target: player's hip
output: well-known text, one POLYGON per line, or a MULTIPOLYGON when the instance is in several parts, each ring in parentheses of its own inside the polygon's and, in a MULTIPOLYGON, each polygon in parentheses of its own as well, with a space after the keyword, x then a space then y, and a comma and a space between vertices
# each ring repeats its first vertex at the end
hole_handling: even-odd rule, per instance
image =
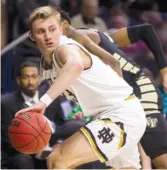
POLYGON ((110 119, 108 118, 104 118, 102 119, 98 118, 88 123, 88 124, 81 128, 81 132, 82 131, 89 141, 93 149, 99 158, 102 162, 105 162, 113 160, 117 156, 121 158, 120 162, 115 165, 116 168, 120 168, 122 166, 121 164, 122 160, 126 161, 132 158, 133 156, 130 152, 134 150, 137 146, 137 144, 141 138, 144 132, 144 128, 138 126, 138 127, 129 126, 121 122, 114 122, 110 119))
POLYGON ((136 126, 141 126, 146 127, 146 119, 144 111, 142 106, 138 98, 137 98, 133 95, 132 95, 124 101, 120 103, 116 110, 112 108, 112 107, 99 114, 95 116, 94 115, 94 120, 98 118, 103 119, 108 118, 114 121, 115 122, 119 121, 125 124, 130 125, 135 127, 136 126))

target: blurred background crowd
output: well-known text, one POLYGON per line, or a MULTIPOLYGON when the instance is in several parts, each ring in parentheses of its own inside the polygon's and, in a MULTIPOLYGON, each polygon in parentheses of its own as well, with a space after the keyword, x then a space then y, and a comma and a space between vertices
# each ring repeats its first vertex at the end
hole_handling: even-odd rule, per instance
MULTIPOLYGON (((71 25, 77 28, 93 28, 105 32, 112 32, 125 27, 145 23, 149 23, 153 25, 156 30, 163 47, 166 60, 167 60, 167 4, 166 0, 96 0, 1 0, 1 71, 1 90, 2 96, 19 89, 20 85, 17 81, 18 73, 20 70, 20 64, 24 61, 30 61, 39 64, 40 60, 40 52, 36 46, 28 37, 28 18, 30 14, 35 8, 46 5, 51 5, 61 9, 67 12, 71 19, 71 25)), ((155 79, 161 91, 164 99, 164 113, 167 113, 167 95, 163 92, 158 68, 153 55, 145 44, 141 41, 124 48, 123 51, 125 52, 133 59, 151 76, 155 79)), ((72 102, 67 102, 63 97, 59 99, 64 116, 70 113, 75 106, 72 102)), ((28 67, 32 67, 29 63, 28 67)))
MULTIPOLYGON (((64 11, 68 12, 71 19, 71 24, 76 28, 80 28, 84 27, 97 29, 100 31, 114 31, 121 28, 143 23, 149 23, 153 24, 157 31, 160 40, 163 46, 166 59, 167 57, 167 36, 166 32, 167 28, 167 5, 165 0, 98 0, 37 0, 11 0, 1 0, 2 10, 1 38, 2 60, 2 93, 10 92, 16 89, 17 85, 15 79, 19 63, 28 58, 32 59, 38 62, 40 57, 40 54, 34 43, 30 41, 27 37, 28 25, 28 18, 30 13, 36 8, 40 6, 48 5, 52 5, 64 10, 64 11), (13 41, 13 46, 9 46, 7 45, 13 41)), ((155 78, 158 78, 158 69, 154 59, 154 57, 147 47, 143 42, 138 42, 123 50, 131 56, 135 60, 151 75, 155 78)))

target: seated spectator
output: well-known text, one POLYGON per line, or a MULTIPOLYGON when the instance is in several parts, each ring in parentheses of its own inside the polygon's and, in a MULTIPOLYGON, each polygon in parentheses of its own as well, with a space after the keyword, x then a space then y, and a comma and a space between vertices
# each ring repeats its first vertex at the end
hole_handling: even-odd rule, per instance
POLYGON ((109 27, 113 29, 120 29, 126 27, 128 27, 129 23, 129 19, 127 15, 123 14, 118 14, 120 15, 115 15, 110 18, 109 23, 109 27))
POLYGON ((71 19, 71 25, 76 28, 91 28, 98 29, 100 31, 106 31, 107 29, 107 27, 102 19, 98 17, 98 13, 99 7, 98 0, 82 0, 81 5, 81 13, 75 16, 71 19))
MULTIPOLYGON (((37 160, 44 158, 42 153, 35 155, 28 155, 20 153, 13 148, 8 138, 8 127, 16 112, 22 108, 32 105, 32 103, 38 102, 40 97, 46 92, 48 88, 48 84, 46 82, 40 83, 38 68, 36 64, 32 62, 26 61, 20 65, 19 74, 18 72, 17 82, 19 86, 18 90, 4 96, 1 101, 1 106, 2 110, 1 115, 1 122, 2 136, 1 140, 2 146, 2 169, 36 169, 34 168, 46 169, 46 160, 37 160)), ((45 115, 49 120, 52 127, 52 136, 50 142, 50 147, 46 148, 50 152, 58 139, 63 138, 61 139, 68 137, 77 131, 85 122, 79 121, 73 121, 65 122, 63 112, 60 103, 60 98, 57 98, 46 110, 45 115)))
POLYGON ((61 2, 61 9, 69 13, 69 16, 72 17, 79 13, 79 8, 80 0, 61 0, 60 4, 61 2))

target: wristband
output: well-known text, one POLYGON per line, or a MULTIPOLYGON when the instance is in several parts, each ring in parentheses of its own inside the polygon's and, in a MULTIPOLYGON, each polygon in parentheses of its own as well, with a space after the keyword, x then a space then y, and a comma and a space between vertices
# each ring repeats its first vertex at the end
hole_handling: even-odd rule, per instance
POLYGON ((40 99, 41 102, 45 103, 47 107, 53 102, 53 100, 47 93, 43 95, 40 99))

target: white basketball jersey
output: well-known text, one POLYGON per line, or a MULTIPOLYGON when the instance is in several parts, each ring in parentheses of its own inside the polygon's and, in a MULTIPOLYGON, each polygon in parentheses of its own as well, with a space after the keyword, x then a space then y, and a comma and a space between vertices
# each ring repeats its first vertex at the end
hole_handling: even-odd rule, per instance
MULTIPOLYGON (((97 115, 97 114, 109 111, 113 111, 119 109, 121 103, 123 103, 126 98, 133 92, 132 88, 121 78, 118 76, 116 72, 112 70, 109 66, 105 64, 96 56, 87 51, 84 47, 75 41, 66 37, 67 36, 61 36, 59 47, 62 45, 69 44, 75 44, 80 47, 83 51, 89 54, 92 61, 92 65, 91 68, 84 70, 76 80, 71 86, 70 88, 66 90, 63 94, 64 95, 69 99, 72 100, 80 105, 82 109, 85 116, 97 115)), ((52 69, 50 70, 45 70, 41 65, 40 72, 40 73, 43 79, 46 79, 52 84, 56 78, 57 74, 58 75, 61 68, 59 66, 54 57, 55 53, 53 55, 53 61, 52 69)))

